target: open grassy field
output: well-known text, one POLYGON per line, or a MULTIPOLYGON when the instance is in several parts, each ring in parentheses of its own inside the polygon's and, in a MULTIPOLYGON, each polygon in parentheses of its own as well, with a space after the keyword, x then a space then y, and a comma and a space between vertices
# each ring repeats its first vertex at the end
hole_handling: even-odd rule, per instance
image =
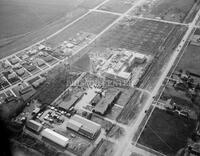
POLYGON ((104 0, 76 0, 72 1, 68 0, 59 0, 59 2, 55 0, 28 0, 30 1, 22 0, 1 0, 0 3, 0 22, 1 20, 0 29, 0 39, 4 38, 5 37, 11 37, 17 35, 19 35, 31 32, 51 23, 57 20, 62 17, 66 16, 66 17, 70 15, 71 12, 79 8, 82 8, 89 9, 93 7, 99 3, 103 1, 104 0))
POLYGON ((0 0, 0 18, 1 22, 0 27, 0 58, 4 57, 15 52, 33 44, 45 38, 63 27, 76 19, 87 12, 89 9, 93 8, 105 0, 74 0, 73 2, 70 0, 60 0, 59 3, 55 0, 32 0, 28 1, 24 0, 0 0))
POLYGON ((103 10, 114 12, 123 13, 127 11, 129 9, 130 9, 135 0, 130 1, 132 0, 127 1, 129 0, 111 0, 109 1, 103 5, 99 7, 101 8, 98 9, 103 10))
POLYGON ((153 149, 157 151, 170 156, 174 156, 180 149, 185 147, 187 144, 188 139, 191 137, 192 133, 195 128, 195 121, 193 120, 187 119, 176 114, 170 114, 163 110, 157 109, 155 109, 146 126, 138 142, 138 143, 153 149))
POLYGON ((184 70, 200 75, 200 71, 199 69, 200 63, 199 59, 200 61, 200 55, 199 50, 200 52, 200 47, 198 46, 193 45, 189 45, 186 49, 186 50, 178 65, 176 69, 177 71, 181 69, 184 70))
POLYGON ((47 42, 53 46, 55 46, 64 41, 72 37, 76 36, 77 33, 81 31, 86 32, 92 33, 93 34, 97 34, 99 33, 115 20, 118 16, 110 14, 94 12, 93 12, 91 13, 90 13, 82 19, 78 21, 63 31, 59 34, 53 37, 47 41, 47 42))
POLYGON ((198 1, 193 0, 187 1, 189 0, 157 0, 153 1, 147 0, 142 4, 132 11, 131 15, 141 16, 145 17, 154 18, 159 18, 164 20, 178 22, 182 22, 186 23, 191 22, 200 6, 198 1))

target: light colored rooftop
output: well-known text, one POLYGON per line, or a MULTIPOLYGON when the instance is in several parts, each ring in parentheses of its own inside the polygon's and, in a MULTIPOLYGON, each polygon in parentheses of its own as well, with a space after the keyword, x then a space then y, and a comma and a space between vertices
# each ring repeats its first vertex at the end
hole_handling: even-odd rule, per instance
POLYGON ((67 143, 68 145, 69 139, 64 136, 59 134, 59 133, 53 131, 53 130, 47 128, 45 129, 41 132, 41 134, 42 136, 52 141, 53 142, 54 142, 64 147, 66 147, 67 143))

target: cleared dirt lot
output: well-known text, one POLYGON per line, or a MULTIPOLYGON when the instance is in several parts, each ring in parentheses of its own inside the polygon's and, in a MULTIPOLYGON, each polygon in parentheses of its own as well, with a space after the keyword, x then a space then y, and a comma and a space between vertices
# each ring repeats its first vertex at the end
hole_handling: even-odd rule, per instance
POLYGON ((187 144, 187 140, 191 137, 192 133, 195 128, 195 121, 193 120, 187 119, 176 114, 170 114, 163 110, 155 109, 146 126, 140 138, 138 143, 153 149, 167 155, 175 155, 180 149, 185 147, 187 144))
POLYGON ((59 34, 48 40, 47 42, 52 45, 55 46, 64 41, 70 38, 70 37, 74 37, 77 33, 81 31, 85 32, 94 33, 92 34, 97 34, 99 33, 104 29, 118 17, 118 16, 110 14, 94 12, 93 12, 89 14, 82 19, 78 21, 63 31, 59 34))
POLYGON ((0 0, 0 18, 1 22, 0 27, 0 58, 4 57, 33 44, 56 32, 58 30, 76 19, 87 12, 89 9, 93 8, 105 0, 60 0, 59 3, 55 0, 32 0, 28 1, 24 0, 0 0))

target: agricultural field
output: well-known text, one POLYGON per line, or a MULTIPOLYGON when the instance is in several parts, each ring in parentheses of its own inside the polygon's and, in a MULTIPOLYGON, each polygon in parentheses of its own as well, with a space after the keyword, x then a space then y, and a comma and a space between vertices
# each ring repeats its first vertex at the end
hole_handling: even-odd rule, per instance
POLYGON ((171 24, 153 21, 134 18, 125 18, 122 20, 107 32, 98 39, 95 44, 96 48, 100 49, 107 48, 114 48, 112 49, 123 48, 131 51, 135 51, 150 55, 157 54, 155 53, 159 52, 159 48, 166 39, 171 32, 176 26, 175 26, 171 24))
POLYGON ((77 0, 73 1, 67 0, 60 0, 59 3, 55 0, 31 0, 27 2, 26 0, 1 0, 0 5, 0 18, 1 22, 0 27, 0 58, 4 57, 17 51, 25 48, 41 40, 54 33, 65 26, 81 16, 86 13, 87 13, 89 9, 93 8, 103 2, 105 0, 77 0))
POLYGON ((132 7, 132 6, 136 0, 109 0, 108 2, 98 8, 101 10, 103 10, 112 12, 123 13, 125 12, 132 7))
POLYGON ((200 7, 200 2, 195 0, 189 0, 191 1, 185 0, 149 0, 145 1, 140 5, 135 8, 130 14, 131 15, 136 16, 140 16, 150 18, 154 18, 159 19, 176 22, 183 23, 188 23, 192 21, 198 11, 200 7))
POLYGON ((46 41, 46 42, 52 46, 58 46, 58 44, 62 42, 71 38, 75 37, 76 34, 81 32, 85 32, 97 35, 99 33, 115 20, 118 16, 110 14, 94 12, 87 14, 83 19, 82 19, 78 21, 63 31, 59 34, 46 41))
POLYGON ((186 146, 191 137, 193 132, 195 129, 195 121, 190 119, 187 119, 177 114, 172 113, 168 113, 164 110, 159 110, 161 109, 156 108, 153 113, 143 131, 138 142, 140 146, 140 144, 148 148, 150 148, 166 155, 174 155, 180 150, 186 146))

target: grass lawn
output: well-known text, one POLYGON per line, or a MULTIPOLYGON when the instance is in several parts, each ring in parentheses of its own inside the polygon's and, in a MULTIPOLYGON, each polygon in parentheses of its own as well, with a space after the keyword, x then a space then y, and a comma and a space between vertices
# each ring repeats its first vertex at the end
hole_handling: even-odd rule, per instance
POLYGON ((195 121, 181 117, 176 114, 167 113, 166 111, 162 110, 156 108, 153 113, 148 122, 138 142, 138 143, 153 149, 157 151, 167 155, 174 156, 180 149, 185 147, 187 144, 187 142, 195 128, 195 121))

